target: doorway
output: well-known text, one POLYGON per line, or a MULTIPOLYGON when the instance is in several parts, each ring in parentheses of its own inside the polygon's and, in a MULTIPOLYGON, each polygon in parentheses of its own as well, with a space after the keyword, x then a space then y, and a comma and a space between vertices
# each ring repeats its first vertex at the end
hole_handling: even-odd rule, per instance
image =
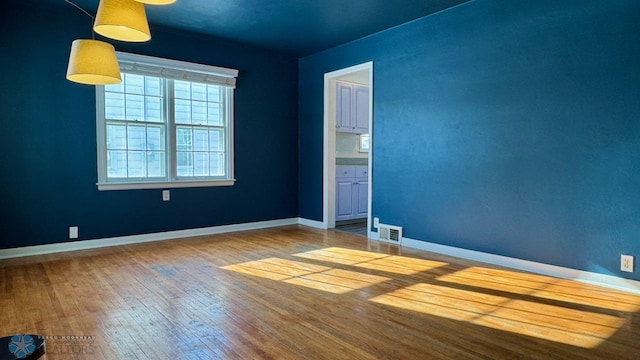
POLYGON ((372 164, 373 138, 372 134, 373 104, 373 61, 324 74, 324 112, 323 191, 323 227, 331 229, 336 227, 336 220, 338 216, 338 224, 344 224, 353 229, 353 223, 363 222, 367 229, 357 231, 365 234, 368 238, 371 234, 372 164), (352 194, 345 197, 353 196, 354 219, 337 210, 336 206, 343 202, 345 193, 340 189, 349 189, 348 185, 341 183, 337 173, 337 169, 345 173, 346 181, 352 181, 352 194), (352 125, 347 130, 344 118, 339 112, 347 113, 350 105, 354 114, 365 114, 366 109, 366 117, 354 116, 352 125), (350 150, 357 138, 357 149, 350 150), (352 100, 351 105, 345 103, 352 100))

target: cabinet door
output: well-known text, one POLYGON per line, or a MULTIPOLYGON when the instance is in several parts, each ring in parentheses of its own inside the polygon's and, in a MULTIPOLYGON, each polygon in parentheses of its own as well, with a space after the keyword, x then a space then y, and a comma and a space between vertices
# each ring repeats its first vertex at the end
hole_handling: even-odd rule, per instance
POLYGON ((357 218, 367 217, 368 211, 368 181, 364 179, 356 179, 354 183, 354 207, 355 212, 354 216, 357 218))
POLYGON ((353 166, 355 175, 354 176, 354 177, 359 178, 363 178, 364 181, 368 181, 368 166, 363 166, 357 165, 359 166, 353 166))
POLYGON ((356 175, 356 169, 361 168, 363 168, 359 166, 345 165, 337 165, 336 168, 336 177, 339 178, 352 178, 357 177, 360 175, 356 175))
POLYGON ((345 220, 353 218, 354 214, 354 208, 353 197, 354 191, 353 178, 340 178, 336 180, 336 220, 345 220))
POLYGON ((336 108, 336 125, 337 131, 344 132, 352 132, 351 126, 352 110, 353 105, 352 86, 347 84, 337 83, 336 93, 337 97, 336 108))
POLYGON ((352 128, 353 132, 361 134, 369 133, 368 126, 369 128, 369 90, 367 87, 355 86, 354 89, 354 96, 353 107, 354 105, 352 120, 352 128))

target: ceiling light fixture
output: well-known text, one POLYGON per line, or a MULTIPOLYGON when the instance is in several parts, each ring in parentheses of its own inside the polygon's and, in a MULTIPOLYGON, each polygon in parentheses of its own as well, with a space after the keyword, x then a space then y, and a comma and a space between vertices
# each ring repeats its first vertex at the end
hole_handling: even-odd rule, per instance
POLYGON ((71 0, 64 0, 68 3, 80 10, 92 19, 93 23, 92 39, 78 39, 73 41, 70 54, 66 76, 68 80, 82 84, 101 85, 116 84, 122 81, 114 46, 104 41, 95 40, 94 32, 116 40, 135 42, 141 42, 148 41, 151 37, 144 4, 163 5, 171 4, 177 0, 101 0, 95 17, 71 0))
POLYGON ((143 3, 133 0, 101 0, 96 15, 93 29, 96 33, 112 39, 131 42, 144 42, 150 40, 151 36, 145 10, 143 3))
POLYGON ((71 81, 83 84, 96 85, 118 84, 122 81, 114 46, 108 43, 102 41, 89 39, 78 39, 73 41, 70 54, 66 78, 71 81))
MULTIPOLYGON (((121 82, 121 78, 120 71, 116 56, 115 49, 112 44, 93 39, 78 39, 73 41, 70 53, 66 77, 70 81, 83 84, 98 85, 116 84, 121 82)), ((78 5, 69 0, 64 1, 72 5, 93 19, 94 17, 78 5)))

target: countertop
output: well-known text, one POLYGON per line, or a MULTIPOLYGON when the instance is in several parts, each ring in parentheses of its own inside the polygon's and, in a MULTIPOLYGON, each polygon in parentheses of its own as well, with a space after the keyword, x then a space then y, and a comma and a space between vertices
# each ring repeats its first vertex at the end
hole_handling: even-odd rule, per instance
POLYGON ((336 160, 336 165, 368 165, 368 158, 345 158, 337 157, 336 160))

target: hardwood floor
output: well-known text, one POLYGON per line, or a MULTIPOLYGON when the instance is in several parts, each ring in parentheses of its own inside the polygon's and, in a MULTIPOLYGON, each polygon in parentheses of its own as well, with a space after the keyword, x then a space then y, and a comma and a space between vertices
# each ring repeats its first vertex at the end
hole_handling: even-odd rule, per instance
POLYGON ((640 296, 581 283, 525 273, 419 251, 411 251, 344 233, 293 226, 280 228, 0 261, 0 337, 16 333, 33 333, 47 336, 47 359, 637 359, 640 352, 640 296))

